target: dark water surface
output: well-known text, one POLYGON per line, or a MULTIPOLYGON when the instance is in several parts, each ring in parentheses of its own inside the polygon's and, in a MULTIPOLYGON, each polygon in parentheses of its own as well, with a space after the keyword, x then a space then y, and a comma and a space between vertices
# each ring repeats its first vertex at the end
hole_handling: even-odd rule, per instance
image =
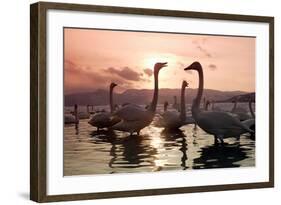
POLYGON ((75 175, 108 174, 115 173, 148 172, 166 170, 179 170, 213 168, 244 167, 255 166, 255 141, 251 140, 247 135, 242 135, 239 144, 233 137, 225 140, 227 144, 223 146, 214 145, 214 141, 213 136, 207 134, 198 127, 191 125, 182 126, 180 131, 169 132, 151 125, 142 130, 140 136, 130 136, 126 133, 115 131, 101 131, 97 133, 96 129, 87 123, 88 119, 80 120, 78 131, 74 125, 65 125, 64 130, 64 176, 75 175))

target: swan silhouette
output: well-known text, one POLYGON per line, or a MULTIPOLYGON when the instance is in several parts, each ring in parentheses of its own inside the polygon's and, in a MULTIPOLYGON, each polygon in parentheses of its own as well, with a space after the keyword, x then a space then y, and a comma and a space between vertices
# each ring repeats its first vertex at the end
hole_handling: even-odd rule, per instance
MULTIPOLYGON (((188 83, 185 81, 182 82, 181 92, 181 96, 180 113, 178 112, 172 111, 174 112, 168 111, 167 110, 160 116, 162 117, 158 118, 160 122, 155 124, 160 124, 160 127, 164 127, 166 129, 177 129, 184 125, 189 124, 193 124, 194 122, 192 116, 186 116, 185 97, 185 90, 187 86, 188 88, 188 83)), ((166 107, 164 105, 164 111, 166 107)))
POLYGON ((212 111, 200 111, 200 102, 202 97, 204 86, 204 79, 202 66, 199 62, 195 62, 190 65, 183 70, 194 70, 198 72, 199 78, 199 86, 196 97, 193 102, 192 107, 192 115, 196 123, 202 129, 206 132, 210 134, 214 135, 215 143, 218 143, 218 139, 223 145, 224 141, 224 138, 230 137, 234 137, 239 138, 241 134, 249 132, 254 132, 243 124, 236 118, 224 112, 212 111))
POLYGON ((112 129, 127 132, 129 132, 131 136, 136 131, 138 135, 140 134, 140 130, 149 125, 152 121, 155 114, 158 98, 158 78, 159 72, 162 68, 167 66, 167 63, 156 63, 154 66, 154 91, 153 98, 151 103, 148 107, 147 109, 143 109, 143 108, 137 105, 132 104, 128 104, 124 106, 115 112, 114 111, 114 116, 116 116, 121 119, 121 121, 113 126, 112 129))
MULTIPOLYGON (((249 96, 249 108, 251 115, 252 118, 248 119, 244 121, 242 121, 243 124, 247 126, 247 127, 255 132, 255 114, 252 107, 252 96, 249 96)), ((251 139, 255 139, 255 133, 251 133, 251 139)))
POLYGON ((174 102, 173 106, 172 106, 175 110, 180 111, 180 107, 178 103, 177 102, 177 96, 174 96, 174 102))
POLYGON ((64 124, 78 124, 79 122, 78 110, 78 106, 76 103, 74 106, 74 111, 69 114, 65 114, 64 117, 64 124))
POLYGON ((115 83, 111 83, 109 87, 110 93, 109 91, 109 96, 110 112, 99 112, 93 115, 93 116, 88 123, 93 126, 97 128, 97 130, 98 132, 100 128, 108 128, 112 126, 120 121, 120 119, 111 116, 114 111, 113 96, 113 89, 118 85, 115 83))
POLYGON ((235 114, 239 119, 240 121, 244 121, 250 119, 251 117, 246 113, 249 112, 245 109, 241 107, 237 107, 238 102, 239 98, 240 97, 235 97, 234 101, 234 105, 231 111, 231 113, 235 114))
POLYGON ((211 103, 209 100, 206 100, 206 101, 204 105, 204 110, 207 111, 208 111, 209 107, 211 103))

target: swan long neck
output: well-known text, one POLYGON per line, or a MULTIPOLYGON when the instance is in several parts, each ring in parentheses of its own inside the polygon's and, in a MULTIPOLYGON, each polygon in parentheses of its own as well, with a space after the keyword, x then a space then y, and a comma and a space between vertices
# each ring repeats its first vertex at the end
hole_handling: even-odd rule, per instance
POLYGON ((204 108, 205 111, 208 111, 209 104, 210 103, 206 102, 204 108))
POLYGON ((78 106, 76 103, 74 106, 74 114, 76 123, 78 123, 79 120, 78 115, 78 106))
POLYGON ((168 104, 164 104, 164 112, 166 112, 168 107, 168 104))
POLYGON ((232 112, 236 110, 237 106, 237 101, 239 100, 235 99, 234 105, 232 109, 232 112))
POLYGON ((206 102, 206 98, 204 96, 203 100, 202 109, 205 109, 206 102))
POLYGON ((253 118, 255 118, 255 114, 252 107, 252 100, 250 97, 249 104, 249 109, 251 114, 253 118))
POLYGON ((199 79, 199 84, 196 98, 195 99, 193 102, 192 109, 192 115, 196 116, 199 113, 200 109, 200 104, 203 93, 204 85, 204 80, 203 71, 201 66, 198 66, 198 70, 197 68, 199 79))
POLYGON ((180 118, 181 120, 185 120, 186 119, 186 115, 185 102, 185 87, 183 83, 181 90, 181 103, 180 118))
POLYGON ((113 87, 110 87, 109 97, 110 105, 110 112, 113 113, 114 111, 113 98, 113 87))
POLYGON ((156 111, 156 109, 158 98, 158 76, 159 72, 158 70, 154 70, 154 92, 152 102, 150 108, 149 106, 149 111, 154 112, 156 111))

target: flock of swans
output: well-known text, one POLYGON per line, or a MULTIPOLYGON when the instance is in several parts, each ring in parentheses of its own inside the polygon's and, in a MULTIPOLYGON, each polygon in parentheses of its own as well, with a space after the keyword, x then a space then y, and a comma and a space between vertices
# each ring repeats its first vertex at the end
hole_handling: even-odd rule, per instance
MULTIPOLYGON (((167 63, 156 63, 154 66, 154 93, 150 105, 145 108, 141 107, 141 106, 129 103, 123 104, 121 108, 115 108, 113 101, 113 91, 117 84, 111 82, 109 89, 109 98, 110 112, 105 111, 96 113, 92 116, 88 123, 97 128, 97 131, 105 128, 130 133, 131 136, 136 132, 138 136, 141 130, 151 124, 154 119, 154 125, 158 127, 162 127, 169 130, 172 129, 178 129, 184 125, 193 124, 197 125, 207 133, 214 136, 214 142, 224 144, 224 138, 234 137, 239 140, 240 136, 245 133, 250 133, 253 137, 255 130, 255 115, 251 106, 252 100, 250 96, 249 107, 251 116, 247 114, 247 110, 237 107, 238 98, 235 100, 233 109, 231 111, 227 112, 214 107, 214 102, 212 102, 212 109, 208 111, 209 101, 205 102, 203 110, 200 105, 203 94, 204 86, 204 76, 202 67, 199 62, 195 62, 183 69, 186 71, 189 70, 193 70, 197 71, 199 78, 199 85, 196 97, 193 101, 191 109, 191 115, 186 115, 185 91, 188 86, 186 81, 182 81, 180 105, 178 105, 176 97, 174 97, 174 101, 173 108, 178 111, 167 111, 168 103, 164 102, 164 111, 156 116, 156 110, 158 99, 158 91, 159 93, 158 83, 159 73, 161 69, 167 66, 167 63)), ((83 116, 80 112, 80 117, 76 105, 72 116, 65 116, 65 122, 70 123, 78 123, 81 116, 82 117, 90 117, 88 116, 83 116)))

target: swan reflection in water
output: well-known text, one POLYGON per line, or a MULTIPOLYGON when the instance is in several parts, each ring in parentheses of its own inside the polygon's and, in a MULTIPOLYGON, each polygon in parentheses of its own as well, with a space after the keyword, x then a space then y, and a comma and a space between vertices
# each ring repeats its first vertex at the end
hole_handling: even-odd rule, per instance
POLYGON ((254 158, 255 152, 255 142, 244 136, 241 137, 240 145, 235 144, 231 144, 234 140, 230 139, 226 145, 213 145, 213 138, 198 127, 198 125, 195 129, 194 125, 186 125, 180 130, 176 130, 170 131, 155 127, 151 125, 145 128, 141 135, 135 135, 129 136, 121 132, 108 130, 92 131, 89 126, 86 120, 79 123, 79 132, 77 133, 74 126, 64 126, 65 133, 64 144, 64 175, 76 175, 99 174, 145 172, 158 171, 179 170, 198 169, 227 167, 254 166, 255 162, 254 158))
POLYGON ((138 168, 143 167, 154 166, 153 162, 155 158, 154 155, 157 154, 157 150, 149 145, 150 139, 148 136, 144 135, 143 136, 139 135, 135 135, 123 137, 119 137, 112 131, 103 131, 103 135, 101 132, 97 133, 93 133, 92 137, 97 140, 93 140, 92 143, 96 144, 101 143, 109 143, 111 146, 109 153, 112 158, 108 161, 108 166, 113 169, 111 173, 114 173, 114 169, 138 168))
POLYGON ((222 146, 212 145, 202 148, 201 149, 201 156, 197 158, 193 159, 194 164, 192 167, 193 169, 212 168, 223 168, 236 167, 240 167, 240 165, 235 163, 241 161, 247 158, 247 156, 246 152, 251 150, 247 148, 243 148, 238 145, 226 145, 222 146))
POLYGON ((187 167, 186 164, 187 158, 188 160, 187 153, 187 149, 188 151, 186 136, 180 129, 172 130, 165 130, 165 129, 161 132, 161 136, 163 136, 166 142, 178 140, 178 144, 174 143, 173 145, 174 147, 178 147, 180 152, 182 153, 181 159, 181 163, 180 165, 184 171, 187 167))

